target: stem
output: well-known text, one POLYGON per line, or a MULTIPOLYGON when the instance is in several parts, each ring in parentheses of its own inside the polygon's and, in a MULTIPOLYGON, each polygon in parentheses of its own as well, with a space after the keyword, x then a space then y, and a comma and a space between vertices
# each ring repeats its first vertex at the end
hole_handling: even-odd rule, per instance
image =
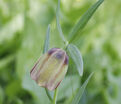
POLYGON ((64 45, 63 49, 66 50, 69 44, 67 40, 66 44, 65 42, 64 45))
POLYGON ((57 99, 58 89, 56 87, 54 94, 53 104, 56 104, 57 99))
POLYGON ((45 89, 46 93, 50 101, 52 102, 52 98, 50 94, 46 88, 45 89))

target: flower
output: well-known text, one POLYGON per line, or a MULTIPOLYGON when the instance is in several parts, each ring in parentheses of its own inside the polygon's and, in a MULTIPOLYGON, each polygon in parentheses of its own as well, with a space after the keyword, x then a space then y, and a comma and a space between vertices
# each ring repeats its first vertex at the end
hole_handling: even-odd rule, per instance
POLYGON ((67 71, 68 67, 68 57, 65 51, 61 49, 57 48, 53 48, 51 49, 46 53, 41 56, 32 69, 30 73, 32 79, 35 80, 38 85, 46 88, 49 90, 53 90, 58 87, 58 86, 63 79, 67 71))

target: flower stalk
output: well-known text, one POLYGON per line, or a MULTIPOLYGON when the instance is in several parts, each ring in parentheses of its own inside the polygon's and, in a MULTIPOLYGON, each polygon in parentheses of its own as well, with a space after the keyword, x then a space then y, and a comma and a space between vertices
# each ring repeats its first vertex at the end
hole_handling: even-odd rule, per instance
POLYGON ((48 90, 48 89, 45 88, 46 93, 50 101, 52 102, 53 100, 48 90))
POLYGON ((54 93, 53 104, 56 104, 58 92, 58 88, 56 88, 54 93))

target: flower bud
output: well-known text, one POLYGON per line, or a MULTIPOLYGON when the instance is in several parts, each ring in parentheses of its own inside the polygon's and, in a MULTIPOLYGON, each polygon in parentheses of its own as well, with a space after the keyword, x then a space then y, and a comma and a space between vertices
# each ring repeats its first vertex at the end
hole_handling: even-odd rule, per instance
POLYGON ((58 87, 58 86, 63 79, 67 71, 68 65, 68 57, 65 51, 61 49, 57 48, 52 48, 52 49, 48 51, 48 52, 41 56, 39 60, 37 61, 35 65, 32 69, 30 73, 32 79, 36 81, 38 85, 46 88, 49 90, 53 90, 58 87))

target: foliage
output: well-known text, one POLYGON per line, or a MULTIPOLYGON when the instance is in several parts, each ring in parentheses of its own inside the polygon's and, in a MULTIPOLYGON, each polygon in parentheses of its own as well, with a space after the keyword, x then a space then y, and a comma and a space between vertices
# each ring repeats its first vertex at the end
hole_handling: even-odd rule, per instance
MULTIPOLYGON (((37 86, 34 81, 31 80, 29 73, 32 67, 36 61, 43 51, 44 42, 46 30, 49 23, 51 28, 50 35, 51 33, 50 42, 50 48, 55 47, 65 47, 59 35, 58 29, 56 27, 56 14, 57 0, 0 0, 0 103, 3 104, 49 104, 50 102, 48 98, 44 89, 37 86)), ((121 100, 120 98, 121 94, 121 85, 120 81, 121 77, 121 50, 120 46, 121 42, 120 36, 121 30, 121 20, 120 22, 121 15, 120 11, 121 7, 121 0, 105 0, 105 1, 96 12, 83 30, 77 32, 77 36, 75 38, 72 42, 79 48, 82 54, 84 61, 84 70, 83 77, 80 77, 72 60, 70 60, 70 64, 67 75, 59 87, 58 93, 58 99, 57 104, 66 104, 72 100, 76 94, 78 89, 87 78, 91 72, 95 72, 92 78, 89 82, 89 84, 80 101, 79 104, 120 104, 121 100)), ((61 0, 60 22, 64 35, 67 40, 70 39, 69 33, 74 25, 79 19, 86 11, 92 5, 97 1, 95 0, 61 0)), ((53 96, 53 93, 50 94, 53 96)))

